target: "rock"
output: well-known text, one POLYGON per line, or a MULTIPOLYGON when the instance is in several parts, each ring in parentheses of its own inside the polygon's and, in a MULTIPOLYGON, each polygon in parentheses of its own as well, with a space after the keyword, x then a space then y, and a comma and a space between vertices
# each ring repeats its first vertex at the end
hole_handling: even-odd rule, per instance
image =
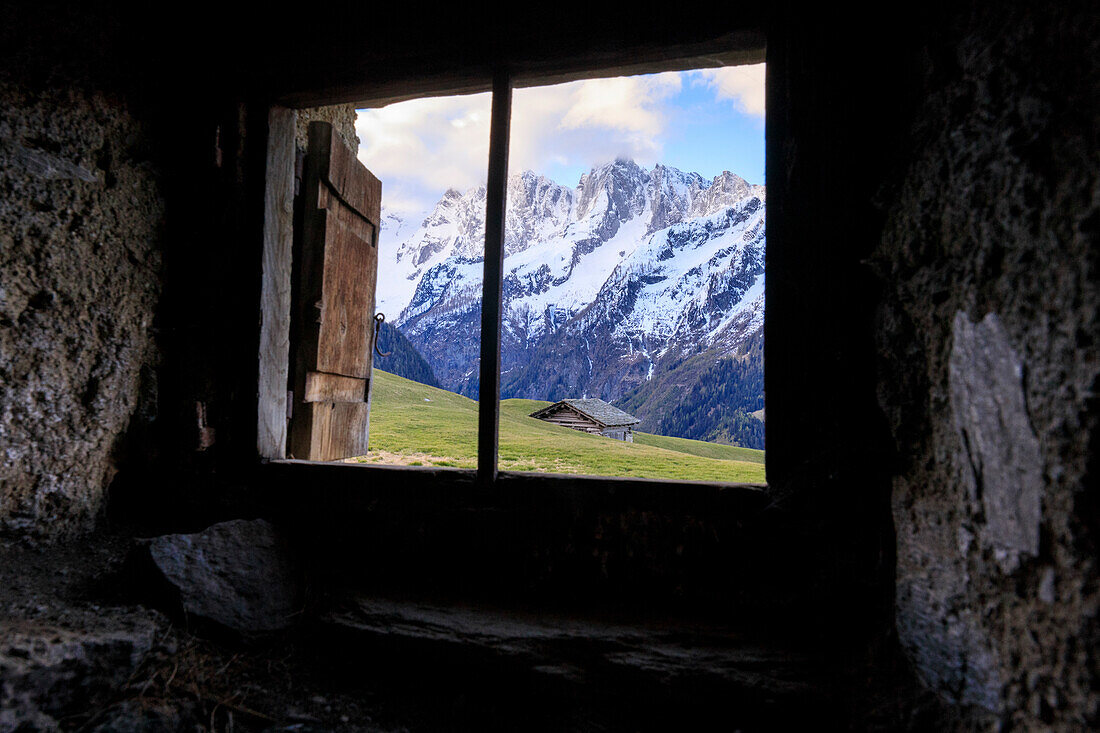
POLYGON ((157 624, 154 616, 132 618, 125 623, 89 629, 70 629, 42 623, 20 621, 0 623, 0 731, 56 730, 61 720, 83 715, 110 701, 132 676, 145 657, 157 645, 157 624))
POLYGON ((247 636, 288 628, 301 608, 302 589, 298 569, 287 544, 270 523, 264 520, 234 520, 216 524, 196 534, 180 534, 157 537, 150 542, 149 551, 153 562, 165 579, 178 591, 183 610, 188 614, 209 620, 247 636))

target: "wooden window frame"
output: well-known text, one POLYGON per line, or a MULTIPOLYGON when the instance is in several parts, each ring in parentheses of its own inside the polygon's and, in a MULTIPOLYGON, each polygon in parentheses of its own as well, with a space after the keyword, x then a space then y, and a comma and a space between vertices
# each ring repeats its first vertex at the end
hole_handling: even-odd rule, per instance
MULTIPOLYGON (((678 56, 674 48, 659 60, 629 65, 610 65, 578 70, 541 69, 519 73, 500 68, 479 84, 426 86, 411 93, 392 89, 376 95, 347 99, 353 92, 291 97, 283 101, 302 107, 353 102, 367 106, 381 106, 394 102, 425 97, 492 92, 489 157, 486 185, 486 216, 480 352, 477 469, 386 466, 350 463, 343 465, 352 470, 451 474, 463 484, 473 480, 481 488, 494 488, 501 477, 534 477, 639 487, 656 484, 751 488, 756 491, 766 485, 734 482, 694 481, 499 471, 500 346, 502 305, 503 256, 512 93, 514 88, 545 86, 579 80, 698 69, 765 62, 762 35, 750 36, 749 48, 735 48, 724 54, 698 55, 693 48, 678 56), (760 48, 751 49, 754 39, 760 48), (493 399, 482 399, 488 393, 493 399)), ((290 354, 290 330, 296 112, 293 107, 274 105, 269 108, 264 211, 258 401, 257 452, 261 462, 331 466, 335 464, 286 458, 288 399, 286 388, 290 354)), ((766 139, 766 155, 770 158, 771 148, 766 139)))

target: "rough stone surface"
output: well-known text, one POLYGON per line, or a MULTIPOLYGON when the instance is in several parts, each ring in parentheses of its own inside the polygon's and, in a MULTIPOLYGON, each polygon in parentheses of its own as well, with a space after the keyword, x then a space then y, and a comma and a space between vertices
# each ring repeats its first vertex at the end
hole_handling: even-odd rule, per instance
POLYGON ((635 675, 650 674, 663 683, 672 679, 711 678, 716 681, 751 686, 778 695, 801 694, 808 698, 822 691, 822 681, 807 678, 815 668, 809 654, 762 646, 760 638, 750 641, 728 629, 716 628, 699 629, 686 624, 658 626, 572 617, 539 616, 473 607, 455 607, 371 598, 359 598, 350 611, 332 613, 328 622, 353 631, 460 646, 511 658, 534 671, 584 681, 584 675, 607 665, 635 675), (593 664, 592 655, 602 659, 602 665, 593 664))
POLYGON ((153 561, 168 582, 178 589, 185 613, 216 622, 246 636, 287 628, 301 610, 301 589, 298 571, 287 545, 271 524, 263 520, 234 520, 213 525, 200 533, 161 536, 151 541, 149 549, 153 561))
MULTIPOLYGON (((599 696, 601 706, 610 711, 627 704, 632 713, 618 712, 613 729, 667 729, 670 722, 649 717, 668 707, 684 730, 696 730, 709 713, 709 726, 720 720, 731 729, 800 729, 813 725, 831 728, 840 719, 842 706, 830 693, 830 677, 819 651, 779 643, 714 624, 693 623, 523 612, 477 605, 451 606, 436 603, 361 597, 323 620, 331 635, 362 656, 399 667, 409 664, 422 668, 428 659, 441 668, 467 669, 503 697, 537 691, 526 704, 558 709, 537 714, 555 716, 590 694, 599 696), (387 660, 387 655, 404 658, 404 662, 387 660)), ((546 725, 551 730, 604 729, 597 717, 581 726, 546 725)), ((420 669, 427 680, 434 674, 430 669, 420 669)))
POLYGON ((57 730, 63 718, 62 728, 78 728, 91 712, 109 704, 151 652, 170 654, 175 647, 166 617, 144 608, 120 605, 111 579, 117 577, 131 542, 116 536, 97 534, 66 543, 31 543, 0 538, 0 731, 57 730))
POLYGON ((367 731, 407 729, 421 709, 415 702, 390 704, 390 696, 364 689, 360 683, 344 685, 308 638, 296 636, 249 647, 198 638, 171 624, 164 615, 133 603, 135 580, 146 591, 148 578, 135 576, 132 539, 101 531, 69 542, 35 543, 0 537, 0 733, 69 730, 121 733, 131 731, 194 733, 199 730, 256 732, 284 730, 367 731), (395 722, 382 727, 371 721, 383 714, 395 722))
POLYGON ((80 714, 108 702, 127 681, 156 644, 158 625, 153 615, 131 614, 125 626, 99 624, 107 628, 76 630, 33 622, 9 621, 0 626, 0 731, 29 730, 56 730, 64 718, 80 714))
POLYGON ((163 208, 156 171, 151 161, 144 129, 121 101, 107 94, 63 87, 34 91, 0 79, 0 260, 0 530, 28 536, 55 537, 90 527, 114 472, 112 449, 137 406, 143 371, 154 359, 151 329, 161 281, 159 240, 163 208))
POLYGON ((1013 2, 992 11, 964 10, 936 30, 919 57, 924 87, 911 138, 913 148, 897 186, 880 197, 889 202, 883 241, 873 261, 882 276, 884 295, 878 318, 880 366, 879 396, 902 461, 894 481, 893 511, 897 537, 896 604, 899 636, 925 682, 951 700, 990 711, 1004 725, 1021 729, 1081 730, 1100 725, 1100 695, 1096 688, 1098 633, 1096 466, 1100 373, 1097 223, 1100 219, 1100 129, 1095 100, 1100 92, 1100 31, 1096 14, 1073 2, 1040 14, 1013 2))
POLYGON ((301 109, 297 110, 297 118, 296 141, 300 150, 304 151, 308 150, 308 131, 309 123, 315 121, 322 121, 331 123, 344 142, 354 152, 358 151, 359 139, 356 133, 355 124, 357 117, 356 108, 351 104, 345 104, 301 109))

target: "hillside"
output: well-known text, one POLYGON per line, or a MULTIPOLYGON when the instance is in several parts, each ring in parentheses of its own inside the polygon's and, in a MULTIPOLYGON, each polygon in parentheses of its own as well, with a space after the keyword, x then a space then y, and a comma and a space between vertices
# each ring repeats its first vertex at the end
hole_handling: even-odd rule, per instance
POLYGON ((651 378, 613 404, 643 420, 638 429, 659 434, 759 449, 765 449, 764 423, 761 417, 764 404, 763 383, 763 332, 759 331, 725 357, 714 348, 684 357, 679 350, 670 350, 659 360, 651 378))
POLYGON ((374 367, 416 382, 436 387, 440 386, 430 366, 412 343, 403 335, 399 329, 387 322, 383 322, 378 336, 378 349, 384 355, 374 354, 374 367))
MULTIPOLYGON (((512 398, 501 402, 500 466, 502 470, 547 472, 670 479, 762 483, 764 479, 763 452, 684 439, 638 434, 634 445, 567 429, 528 417, 530 413, 547 402, 512 398)), ((372 392, 370 453, 359 461, 476 468, 477 430, 477 402, 466 397, 409 380, 375 369, 372 392)))

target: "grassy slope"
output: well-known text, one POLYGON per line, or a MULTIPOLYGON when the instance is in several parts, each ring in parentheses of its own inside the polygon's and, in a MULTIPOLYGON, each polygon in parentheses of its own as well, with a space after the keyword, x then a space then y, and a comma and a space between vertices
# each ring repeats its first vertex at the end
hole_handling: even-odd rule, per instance
POLYGON ((682 452, 704 457, 726 460, 745 461, 764 465, 765 451, 702 441, 643 433, 635 433, 635 443, 682 452))
MULTIPOLYGON (((763 452, 676 438, 639 434, 634 445, 590 435, 528 417, 530 412, 549 403, 511 398, 501 402, 500 468, 504 470, 533 471, 674 479, 762 483, 764 479, 763 452)), ((396 456, 413 465, 447 465, 471 468, 476 467, 477 423, 477 403, 463 396, 413 382, 376 369, 372 395, 371 424, 371 454, 360 460, 388 462, 396 456)))

